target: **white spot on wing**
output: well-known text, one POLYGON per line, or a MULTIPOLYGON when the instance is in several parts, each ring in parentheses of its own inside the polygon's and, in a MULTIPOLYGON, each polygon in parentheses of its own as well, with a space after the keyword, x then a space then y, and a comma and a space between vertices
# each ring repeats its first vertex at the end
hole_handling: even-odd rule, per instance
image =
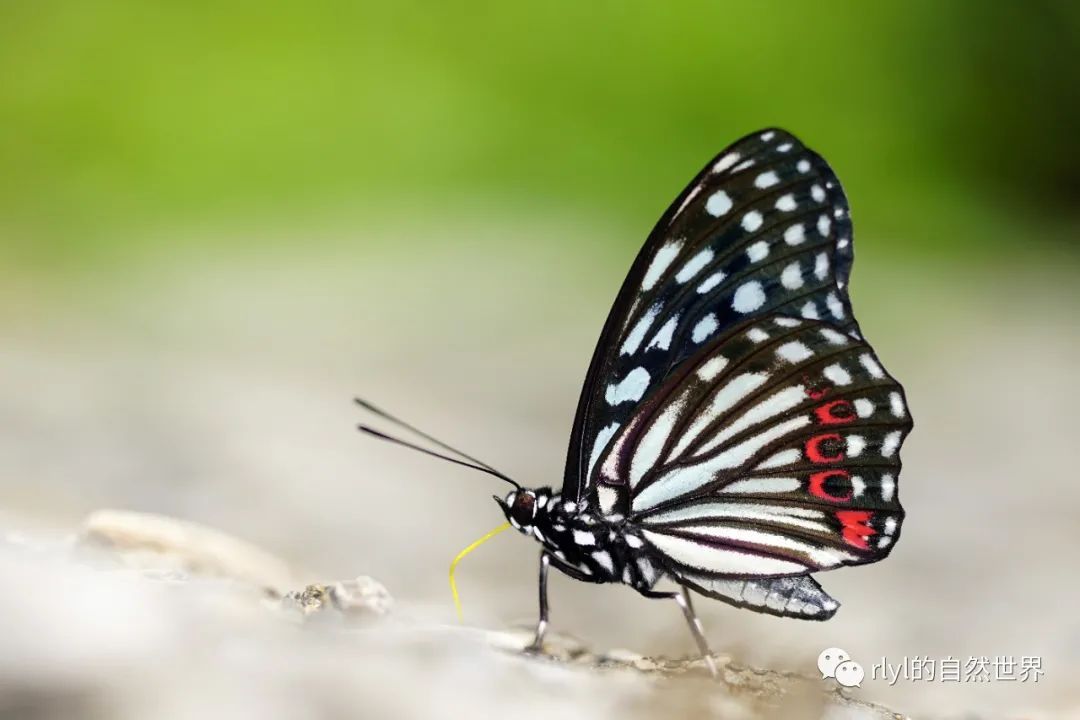
POLYGON ((881 497, 884 502, 891 502, 895 493, 896 485, 894 477, 890 474, 883 474, 880 482, 881 490, 881 497))
POLYGON ((712 172, 717 173, 727 170, 740 160, 740 154, 735 152, 726 154, 715 163, 712 169, 712 172))
POLYGON ((818 184, 814 184, 811 188, 811 195, 814 201, 820 203, 824 201, 826 196, 825 190, 818 184))
POLYGON ((660 304, 654 304, 638 321, 630 332, 628 333, 620 350, 620 354, 625 355, 630 355, 636 352, 656 317, 659 313, 661 308, 660 304))
POLYGON ((657 348, 664 350, 669 349, 672 338, 678 322, 678 317, 676 316, 668 319, 648 344, 646 349, 657 348))
POLYGON ((874 411, 874 404, 869 400, 865 398, 859 398, 854 401, 855 411, 860 418, 866 418, 871 416, 874 411))
POLYGON ((830 344, 835 345, 843 345, 847 343, 849 339, 841 333, 831 328, 821 328, 820 333, 823 338, 830 344))
POLYGON ((794 246, 802 243, 805 239, 805 233, 803 224, 797 223, 787 228, 784 233, 784 239, 787 244, 794 246))
POLYGON ((642 281, 642 291, 648 291, 653 287, 677 256, 683 245, 683 239, 669 241, 660 248, 652 260, 648 268, 642 281))
POLYGON ((760 328, 756 327, 750 329, 746 334, 749 339, 756 344, 766 340, 770 337, 768 333, 760 328))
POLYGON ((880 379, 884 377, 884 372, 873 356, 867 353, 860 356, 859 360, 862 365, 873 378, 880 379))
POLYGON ((901 418, 905 416, 905 404, 899 392, 891 392, 889 397, 890 403, 890 408, 893 415, 898 418, 901 418))
POLYGON ((727 364, 727 358, 723 356, 715 356, 710 359, 701 365, 697 372, 698 377, 707 382, 712 381, 721 371, 727 364))
POLYGON ((798 341, 792 341, 779 346, 776 351, 776 355, 780 358, 790 363, 797 363, 807 359, 813 355, 809 348, 803 343, 798 341))
POLYGON ((837 385, 846 385, 851 383, 852 379, 850 373, 838 364, 833 364, 826 367, 823 371, 824 376, 837 385))
POLYGON ((846 452, 848 457, 858 457, 866 447, 866 441, 861 435, 848 435, 846 438, 846 452))
POLYGON ((704 294, 709 292, 723 281, 725 277, 724 271, 717 271, 704 280, 697 288, 697 294, 704 294))
POLYGON ((781 283, 783 287, 789 290, 796 290, 802 287, 804 283, 800 263, 796 260, 786 266, 782 272, 781 277, 781 283))
POLYGON ((691 334, 692 340, 696 343, 700 343, 707 339, 718 327, 718 323, 715 315, 710 313, 700 320, 694 327, 691 334))
POLYGON ((810 170, 810 162, 805 159, 801 159, 797 164, 797 168, 798 172, 805 174, 810 170))
POLYGON ((648 387, 651 378, 649 372, 642 367, 637 367, 629 372, 619 383, 607 385, 605 399, 609 405, 617 405, 627 401, 636 401, 641 399, 648 387))
POLYGON ((608 551, 604 550, 600 550, 592 552, 592 557, 595 562, 602 567, 609 573, 614 570, 612 559, 608 551))
POLYGON ((818 280, 825 280, 828 275, 829 269, 829 259, 826 253, 822 252, 816 256, 814 273, 818 280))
POLYGON ((733 309, 740 313, 744 314, 752 312, 760 308, 764 305, 766 299, 764 291, 760 282, 756 281, 751 281, 737 288, 733 298, 733 309))
POLYGON ((826 304, 831 314, 837 319, 844 319, 844 309, 842 304, 837 297, 835 293, 831 292, 826 296, 826 304))
POLYGON ((819 315, 816 306, 813 301, 808 301, 802 306, 801 313, 802 317, 809 319, 819 319, 819 315))
POLYGON ((823 214, 819 217, 817 224, 818 233, 823 237, 828 237, 831 226, 831 221, 827 215, 823 214))
POLYGON ((706 248, 699 252, 684 265, 675 276, 676 281, 683 285, 691 279, 713 259, 714 255, 713 250, 706 248))
POLYGON ((768 171, 760 174, 755 178, 754 185, 761 190, 776 185, 779 181, 778 175, 773 171, 768 171))
POLYGON ((861 497, 864 492, 866 487, 866 483, 861 477, 856 475, 851 477, 852 489, 852 493, 855 498, 861 497))
POLYGON ((731 208, 733 204, 731 199, 725 191, 719 190, 711 195, 706 203, 706 212, 713 217, 719 217, 727 213, 731 208))
POLYGON ((881 453, 882 457, 892 457, 896 452, 900 445, 901 433, 900 431, 895 431, 887 434, 882 442, 881 453))
POLYGON ((756 211, 748 211, 743 217, 741 222, 742 228, 748 232, 753 232, 760 228, 763 222, 763 218, 760 212, 756 211))
POLYGON ((797 204, 793 194, 789 193, 780 197, 775 204, 776 209, 781 211, 788 212, 795 210, 797 206, 797 204))
POLYGON ((751 262, 757 262, 767 257, 769 253, 769 245, 767 241, 762 240, 754 243, 747 248, 747 256, 751 262))

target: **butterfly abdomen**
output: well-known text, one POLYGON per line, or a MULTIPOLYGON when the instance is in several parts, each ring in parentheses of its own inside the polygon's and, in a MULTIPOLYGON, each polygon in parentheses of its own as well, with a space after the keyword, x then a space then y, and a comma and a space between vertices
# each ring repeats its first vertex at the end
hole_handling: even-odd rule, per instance
POLYGON ((640 591, 651 589, 664 573, 637 526, 618 515, 600 515, 575 502, 563 499, 548 488, 514 490, 505 499, 496 498, 513 526, 521 532, 534 538, 547 550, 553 564, 576 579, 596 583, 621 583, 629 585, 640 591))
POLYGON ((598 517, 589 513, 559 514, 562 508, 557 505, 553 514, 550 533, 545 534, 544 543, 561 569, 582 574, 590 581, 600 583, 623 583, 640 590, 652 589, 663 573, 653 558, 639 530, 619 516, 598 517))

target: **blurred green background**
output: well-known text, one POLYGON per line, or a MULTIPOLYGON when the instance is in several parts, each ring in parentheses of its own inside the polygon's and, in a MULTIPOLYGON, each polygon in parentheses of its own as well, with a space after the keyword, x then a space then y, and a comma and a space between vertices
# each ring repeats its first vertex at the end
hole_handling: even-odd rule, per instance
POLYGON ((886 243, 898 253, 968 260, 1015 259, 1032 244, 1071 255, 1080 216, 1080 76, 1077 59, 1080 5, 1068 2, 648 2, 160 2, 51 0, 0 4, 0 224, 5 264, 40 270, 123 262, 123 255, 213 236, 213 243, 307 243, 314 228, 355 227, 355 222, 437 221, 442 212, 574 213, 599 218, 635 249, 669 200, 709 157, 735 138, 766 124, 789 128, 830 160, 849 189, 863 243, 886 243), (211 233, 207 228, 239 228, 246 232, 211 233))

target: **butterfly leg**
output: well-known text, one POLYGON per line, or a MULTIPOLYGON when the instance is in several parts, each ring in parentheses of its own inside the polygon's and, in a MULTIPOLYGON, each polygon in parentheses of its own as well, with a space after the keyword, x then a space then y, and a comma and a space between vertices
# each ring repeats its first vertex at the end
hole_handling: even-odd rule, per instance
POLYGON ((717 677, 718 672, 701 623, 694 610, 690 592, 686 586, 680 586, 680 593, 674 598, 682 610, 700 651, 713 677, 717 677))
POLYGON ((663 592, 645 591, 640 593, 646 597, 661 599, 674 599, 681 609, 700 652, 712 676, 717 678, 718 672, 712 654, 704 634, 702 625, 694 610, 689 590, 685 586, 681 586, 679 592, 663 592))
POLYGON ((538 653, 542 651, 543 641, 548 624, 547 580, 550 563, 550 557, 546 550, 542 550, 540 554, 538 583, 539 595, 539 617, 533 642, 526 648, 526 652, 534 652, 538 653))

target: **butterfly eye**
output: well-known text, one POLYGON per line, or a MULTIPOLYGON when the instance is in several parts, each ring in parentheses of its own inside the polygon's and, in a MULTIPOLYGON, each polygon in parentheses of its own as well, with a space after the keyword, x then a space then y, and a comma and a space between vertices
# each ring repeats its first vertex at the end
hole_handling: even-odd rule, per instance
POLYGON ((528 525, 532 524, 535 514, 535 496, 530 493, 521 493, 517 495, 511 508, 512 515, 517 522, 523 525, 528 525))

